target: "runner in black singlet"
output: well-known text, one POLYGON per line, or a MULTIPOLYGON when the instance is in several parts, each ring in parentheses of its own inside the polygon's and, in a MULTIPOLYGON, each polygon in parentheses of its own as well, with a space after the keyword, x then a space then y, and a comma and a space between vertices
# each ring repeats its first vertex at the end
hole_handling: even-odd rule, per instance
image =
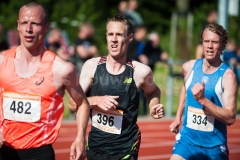
POLYGON ((164 117, 164 109, 162 104, 160 104, 160 90, 153 81, 153 75, 151 69, 147 66, 136 61, 126 58, 128 44, 130 43, 133 38, 131 21, 122 16, 118 15, 107 20, 107 33, 106 33, 108 49, 108 55, 103 57, 93 58, 87 61, 83 66, 80 77, 80 83, 84 91, 87 95, 91 108, 91 115, 92 127, 88 137, 87 154, 88 160, 137 160, 141 138, 141 134, 136 122, 137 122, 139 102, 139 90, 143 89, 149 103, 150 115, 154 118, 158 119, 164 117))

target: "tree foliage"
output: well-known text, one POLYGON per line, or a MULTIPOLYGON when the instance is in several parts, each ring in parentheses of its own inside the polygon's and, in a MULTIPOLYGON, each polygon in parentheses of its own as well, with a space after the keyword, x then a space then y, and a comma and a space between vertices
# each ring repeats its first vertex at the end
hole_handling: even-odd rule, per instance
MULTIPOLYGON (((51 22, 52 26, 56 25, 68 33, 70 43, 72 43, 77 35, 78 31, 78 26, 82 21, 86 21, 92 23, 95 27, 95 41, 98 47, 101 54, 106 54, 107 50, 106 49, 106 19, 118 13, 118 8, 117 8, 119 1, 107 0, 89 0, 85 1, 81 0, 77 1, 73 0, 57 0, 59 1, 51 0, 38 0, 38 2, 42 3, 47 9, 49 13, 49 18, 51 22)), ((173 12, 178 12, 179 10, 177 7, 177 0, 160 1, 144 0, 138 0, 139 5, 137 10, 142 16, 145 24, 149 31, 154 31, 158 32, 161 37, 161 44, 164 49, 168 51, 170 41, 170 37, 171 17, 173 12)), ((200 32, 202 24, 206 17, 207 10, 211 8, 217 8, 217 0, 205 0, 199 1, 191 0, 185 1, 185 4, 187 1, 187 8, 186 12, 191 12, 194 16, 193 43, 196 45, 198 42, 200 32)), ((5 29, 16 29, 17 25, 16 21, 17 19, 19 8, 24 4, 31 1, 27 0, 23 0, 19 1, 13 0, 1 0, 0 5, 0 23, 3 23, 5 29)), ((230 36, 235 38, 236 40, 240 41, 240 33, 238 25, 240 21, 239 16, 237 17, 230 17, 229 21, 231 25, 229 29, 230 36)), ((177 53, 178 56, 181 57, 180 55, 185 53, 177 53)), ((194 48, 194 44, 192 50, 189 52, 193 52, 194 48)), ((186 19, 181 23, 185 23, 186 19)), ((185 30, 182 34, 186 34, 185 30)))

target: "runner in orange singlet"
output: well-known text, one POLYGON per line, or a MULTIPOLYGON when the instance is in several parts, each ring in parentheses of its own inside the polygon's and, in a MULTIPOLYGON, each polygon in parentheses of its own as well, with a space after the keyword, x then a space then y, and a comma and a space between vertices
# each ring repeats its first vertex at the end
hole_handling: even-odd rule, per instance
POLYGON ((52 146, 58 135, 64 110, 62 98, 66 89, 77 104, 77 108, 69 108, 77 112, 77 117, 78 133, 76 139, 72 144, 70 154, 70 160, 81 159, 85 156, 85 136, 89 113, 89 105, 84 93, 79 83, 76 68, 70 63, 63 60, 50 51, 46 50, 43 43, 45 34, 48 32, 49 24, 45 8, 40 3, 32 2, 24 5, 19 11, 18 21, 18 29, 21 43, 18 47, 10 49, 0 54, 0 143, 0 151, 1 155, 4 160, 54 160, 55 158, 52 146))

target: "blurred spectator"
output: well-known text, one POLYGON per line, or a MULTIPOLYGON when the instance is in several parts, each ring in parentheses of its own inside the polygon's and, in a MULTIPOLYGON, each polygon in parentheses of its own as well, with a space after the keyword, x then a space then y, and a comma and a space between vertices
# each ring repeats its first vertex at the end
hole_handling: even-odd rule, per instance
POLYGON ((238 86, 240 86, 240 45, 237 50, 236 61, 237 61, 236 64, 236 73, 238 82, 238 86))
POLYGON ((154 71, 155 65, 156 62, 159 61, 166 62, 168 58, 168 53, 165 51, 163 51, 160 45, 160 38, 158 34, 154 32, 153 32, 149 34, 148 39, 145 45, 143 52, 143 54, 139 56, 139 60, 143 63, 147 65, 154 71))
MULTIPOLYGON (((98 52, 98 50, 96 46, 95 47, 93 38, 95 30, 93 25, 87 22, 84 22, 80 24, 79 28, 78 35, 75 40, 73 45, 74 49, 73 53, 71 53, 71 56, 70 61, 75 65, 77 69, 79 74, 80 74, 83 64, 89 59, 94 57, 97 56, 98 52)), ((75 119, 75 113, 70 110, 70 113, 69 118, 71 119, 75 119)))
POLYGON ((128 3, 128 8, 125 13, 125 15, 132 23, 134 28, 139 25, 143 25, 144 24, 143 20, 141 16, 136 10, 138 6, 138 1, 136 0, 129 0, 128 3))
MULTIPOLYGON (((142 53, 143 55, 144 43, 144 38, 146 37, 147 31, 146 27, 143 25, 138 25, 140 26, 136 26, 135 29, 134 33, 133 40, 129 43, 127 53, 127 57, 134 60, 139 61, 139 58, 138 58, 142 53)), ((147 115, 147 110, 148 112, 146 97, 144 92, 141 88, 140 92, 140 96, 143 107, 143 115, 147 115)))
POLYGON ((12 30, 8 30, 7 35, 7 37, 9 48, 12 48, 17 46, 20 45, 20 39, 19 35, 18 30, 14 30, 16 29, 12 30))
POLYGON ((118 5, 118 14, 123 15, 124 15, 128 8, 128 2, 125 0, 121 0, 118 5))
POLYGON ((236 42, 233 40, 229 40, 226 46, 226 48, 223 52, 223 61, 227 64, 233 69, 235 68, 234 66, 236 65, 236 61, 237 49, 236 42))
POLYGON ((238 83, 239 85, 240 81, 240 48, 237 48, 237 46, 235 40, 229 40, 226 46, 226 48, 223 53, 223 58, 222 56, 224 63, 225 63, 229 65, 233 70, 236 75, 237 75, 238 83))
MULTIPOLYGON (((202 28, 203 30, 207 24, 217 22, 217 20, 218 14, 216 10, 210 10, 207 15, 206 21, 204 21, 202 28)), ((196 52, 195 55, 196 59, 203 58, 203 54, 204 56, 203 51, 202 45, 199 41, 199 43, 196 48, 196 52)))
POLYGON ((203 30, 207 24, 217 22, 218 14, 219 13, 215 10, 210 10, 207 15, 206 21, 203 23, 203 28, 202 26, 203 30))
POLYGON ((0 51, 3 51, 9 48, 6 38, 4 34, 4 31, 3 26, 0 22, 0 51))
POLYGON ((144 38, 146 37, 147 31, 146 27, 144 25, 140 25, 135 28, 135 30, 133 40, 131 42, 128 47, 127 53, 127 57, 137 61, 139 61, 138 57, 143 53, 144 45, 144 38))
POLYGON ((45 47, 49 50, 56 54, 60 57, 65 60, 67 60, 69 55, 68 50, 68 46, 63 37, 62 32, 60 28, 52 28, 49 32, 44 42, 45 47))
POLYGON ((82 65, 89 59, 94 57, 97 56, 98 52, 98 50, 96 46, 95 47, 93 38, 95 30, 91 23, 83 22, 79 27, 78 37, 75 39, 74 44, 74 53, 72 56, 72 60, 71 60, 75 65, 77 67, 79 74, 81 71, 82 65))

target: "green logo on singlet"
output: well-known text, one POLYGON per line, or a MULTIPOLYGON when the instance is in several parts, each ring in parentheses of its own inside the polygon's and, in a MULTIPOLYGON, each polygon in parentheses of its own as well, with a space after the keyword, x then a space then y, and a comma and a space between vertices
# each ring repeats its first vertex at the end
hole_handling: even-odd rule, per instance
POLYGON ((132 78, 126 78, 124 82, 122 83, 126 84, 130 84, 132 82, 132 78))

